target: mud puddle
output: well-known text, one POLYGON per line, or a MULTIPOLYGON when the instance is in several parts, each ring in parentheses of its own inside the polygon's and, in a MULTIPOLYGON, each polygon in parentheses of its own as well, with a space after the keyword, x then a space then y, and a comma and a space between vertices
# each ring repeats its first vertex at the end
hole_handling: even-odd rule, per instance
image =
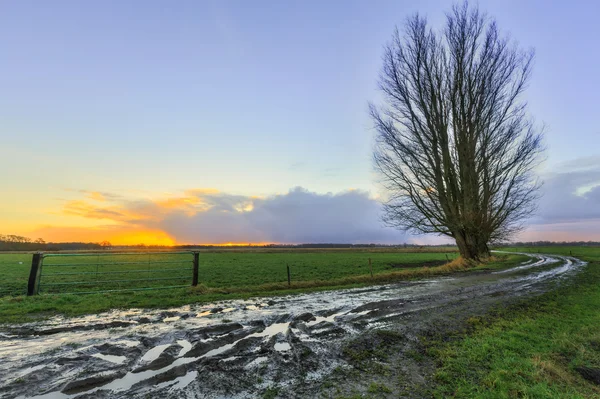
POLYGON ((574 258, 534 254, 529 261, 506 271, 471 274, 363 288, 270 298, 224 301, 216 303, 162 310, 134 309, 73 318, 56 317, 43 322, 0 327, 0 396, 8 398, 205 398, 253 398, 275 389, 281 397, 313 397, 322 389, 321 384, 335 369, 353 367, 344 356, 342 348, 350 341, 374 331, 392 329, 410 341, 432 325, 450 323, 459 316, 484 311, 489 306, 523 296, 542 292, 579 269, 584 263, 574 258))

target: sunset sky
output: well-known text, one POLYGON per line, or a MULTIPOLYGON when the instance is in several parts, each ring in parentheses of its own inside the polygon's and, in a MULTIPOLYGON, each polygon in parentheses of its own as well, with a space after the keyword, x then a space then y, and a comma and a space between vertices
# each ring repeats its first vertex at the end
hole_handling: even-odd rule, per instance
MULTIPOLYGON (((377 86, 383 45, 389 40, 395 26, 417 11, 426 15, 434 27, 440 27, 451 1, 147 1, 13 1, 0 1, 0 234, 17 234, 49 241, 110 241, 114 244, 355 242, 362 243, 436 242, 437 237, 411 237, 380 224, 379 190, 371 161, 374 132, 367 111, 369 101, 379 101, 377 86)), ((497 18, 500 27, 523 46, 536 48, 536 63, 526 96, 531 114, 546 127, 546 160, 538 171, 544 185, 538 213, 529 220, 529 228, 515 239, 534 240, 600 240, 600 44, 599 3, 595 1, 479 1, 479 7, 497 18)))

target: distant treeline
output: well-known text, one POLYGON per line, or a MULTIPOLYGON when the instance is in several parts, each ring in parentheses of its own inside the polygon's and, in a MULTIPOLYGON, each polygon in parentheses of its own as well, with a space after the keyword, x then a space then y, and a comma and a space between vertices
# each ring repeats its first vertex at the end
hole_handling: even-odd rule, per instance
POLYGON ((46 243, 43 239, 39 238, 35 240, 29 239, 31 238, 15 235, 0 235, 0 251, 48 251, 71 250, 92 250, 103 249, 102 243, 87 243, 77 242, 55 243, 46 243))
MULTIPOLYGON (((315 244, 306 243, 304 244, 278 244, 256 245, 249 244, 247 245, 227 245, 227 247, 234 248, 405 248, 414 247, 416 248, 423 247, 423 245, 411 244, 378 244, 374 243, 364 244, 327 243, 313 243, 315 244)), ((175 248, 186 249, 199 249, 222 248, 224 246, 215 245, 180 245, 175 248)), ((442 245, 434 245, 437 246, 448 246, 448 244, 444 244, 442 245)))
POLYGON ((600 246, 600 242, 592 241, 563 241, 559 242, 551 241, 537 241, 533 242, 517 242, 501 245, 504 246, 530 247, 535 246, 600 246))
MULTIPOLYGON (((67 251, 90 250, 114 250, 139 249, 155 250, 166 249, 170 250, 175 249, 185 250, 204 249, 218 249, 224 247, 217 245, 180 245, 174 246, 144 245, 144 244, 125 246, 113 246, 110 242, 106 241, 98 243, 66 242, 58 243, 46 242, 40 238, 33 240, 27 237, 15 235, 4 235, 0 234, 0 251, 67 251)), ((451 244, 429 245, 408 244, 406 243, 392 245, 371 243, 367 244, 323 243, 314 244, 307 243, 300 244, 236 245, 228 245, 227 248, 407 248, 440 247, 451 246, 451 244)), ((535 242, 517 242, 501 245, 500 246, 534 247, 539 246, 600 246, 600 242, 588 241, 567 242, 567 241, 558 242, 548 241, 537 241, 535 242)))

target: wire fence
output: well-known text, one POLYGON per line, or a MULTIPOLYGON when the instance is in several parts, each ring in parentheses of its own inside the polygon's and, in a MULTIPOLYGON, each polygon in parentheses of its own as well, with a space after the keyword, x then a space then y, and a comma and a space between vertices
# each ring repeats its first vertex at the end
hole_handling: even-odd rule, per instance
POLYGON ((194 252, 167 252, 165 253, 93 253, 71 254, 45 254, 41 257, 35 293, 91 293, 110 292, 126 290, 132 291, 186 287, 192 285, 194 272, 194 252))
POLYGON ((195 252, 143 252, 125 253, 103 252, 101 253, 64 253, 4 254, 0 257, 0 297, 43 294, 75 293, 96 293, 122 291, 136 291, 188 287, 198 284, 198 272, 199 254, 195 252))

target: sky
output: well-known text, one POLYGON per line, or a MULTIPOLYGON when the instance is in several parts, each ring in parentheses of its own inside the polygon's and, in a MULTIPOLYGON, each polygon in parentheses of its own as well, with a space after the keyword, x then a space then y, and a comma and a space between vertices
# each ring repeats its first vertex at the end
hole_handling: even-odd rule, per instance
MULTIPOLYGON (((378 102, 377 82, 383 49, 395 29, 416 12, 426 15, 434 28, 442 26, 450 1, 199 1, 0 1, 0 234, 18 234, 50 241, 110 241, 114 244, 364 242, 436 242, 437 236, 411 236, 381 225, 379 200, 383 195, 371 162, 374 132, 368 113, 368 101, 378 102)), ((499 27, 526 48, 536 48, 535 68, 526 96, 531 114, 545 126, 546 159, 537 171, 544 184, 538 211, 518 240, 600 240, 600 126, 597 121, 600 98, 599 2, 481 1, 479 7, 497 19, 499 27)))

